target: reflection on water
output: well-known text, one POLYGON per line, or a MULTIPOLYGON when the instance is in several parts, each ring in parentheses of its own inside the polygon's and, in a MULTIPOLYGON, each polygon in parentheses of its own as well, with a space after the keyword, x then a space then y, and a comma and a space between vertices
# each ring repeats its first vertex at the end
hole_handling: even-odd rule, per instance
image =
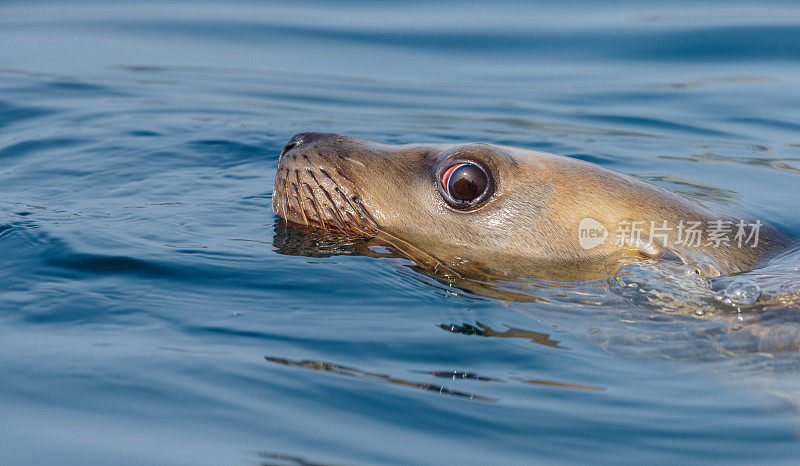
POLYGON ((271 452, 258 452, 256 456, 260 461, 257 463, 261 466, 333 466, 333 463, 323 463, 314 461, 310 461, 298 456, 271 452))
POLYGON ((502 332, 498 332, 485 325, 477 321, 475 326, 468 324, 457 325, 453 324, 440 324, 441 328, 449 332, 467 335, 474 335, 491 337, 510 338, 522 338, 529 339, 533 342, 542 345, 554 348, 562 348, 556 340, 551 339, 550 335, 544 333, 514 328, 510 328, 502 332))
POLYGON ((460 379, 466 379, 482 381, 499 381, 499 379, 488 377, 483 376, 469 372, 453 370, 454 371, 436 371, 428 372, 432 375, 436 377, 449 378, 453 380, 460 379))
POLYGON ((575 384, 569 383, 557 382, 545 380, 524 380, 525 383, 550 387, 565 388, 582 390, 599 391, 605 390, 604 388, 595 386, 575 384))
POLYGON ((290 225, 283 221, 276 221, 274 225, 274 232, 272 244, 279 253, 287 255, 297 255, 311 257, 328 257, 336 255, 354 255, 358 254, 369 255, 371 251, 363 237, 331 230, 313 229, 297 225, 290 225))
POLYGON ((721 76, 723 77, 712 77, 702 78, 690 81, 678 82, 671 84, 672 87, 679 88, 694 88, 716 83, 737 83, 760 82, 776 81, 776 79, 770 76, 733 76, 727 77, 721 76))
POLYGON ((800 174, 800 169, 796 165, 800 162, 800 158, 784 158, 778 159, 763 157, 739 157, 708 152, 698 154, 693 154, 682 156, 670 156, 660 155, 659 158, 688 161, 702 163, 717 162, 732 163, 770 169, 787 172, 795 174, 800 174))
MULTIPOLYGON (((415 382, 383 374, 360 370, 355 368, 327 362, 312 360, 305 360, 295 361, 283 358, 267 356, 264 358, 270 362, 287 366, 299 367, 370 381, 384 382, 398 386, 414 388, 446 395, 488 402, 496 402, 500 400, 461 391, 457 391, 447 387, 429 383, 415 382)), ((462 381, 467 382, 471 381, 486 382, 503 382, 502 379, 480 375, 468 372, 452 370, 454 371, 430 371, 425 373, 438 378, 447 378, 455 382, 462 381)), ((603 387, 538 379, 523 379, 516 376, 513 380, 517 380, 523 383, 559 389, 574 389, 596 391, 603 391, 603 387)))
POLYGON ((417 388, 423 390, 435 392, 441 394, 467 398, 473 400, 492 402, 496 400, 471 393, 461 392, 442 386, 431 384, 414 382, 392 377, 388 375, 364 371, 354 368, 326 362, 311 360, 294 361, 282 358, 265 356, 266 360, 273 363, 289 366, 293 366, 322 371, 344 376, 369 380, 375 380, 401 386, 417 388))

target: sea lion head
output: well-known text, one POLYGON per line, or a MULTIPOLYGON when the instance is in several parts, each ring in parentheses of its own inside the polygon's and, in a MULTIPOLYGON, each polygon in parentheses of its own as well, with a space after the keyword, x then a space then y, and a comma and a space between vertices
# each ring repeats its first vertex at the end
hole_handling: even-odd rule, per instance
MULTIPOLYGON (((330 133, 302 133, 293 137, 280 154, 274 188, 273 211, 288 221, 382 239, 418 259, 424 256, 429 262, 456 269, 488 269, 518 276, 526 269, 564 269, 556 264, 579 264, 578 269, 588 272, 590 264, 606 264, 627 257, 651 257, 671 251, 646 237, 637 242, 615 242, 612 236, 617 223, 627 220, 677 222, 681 219, 712 219, 714 214, 700 205, 639 180, 584 161, 536 151, 482 143, 386 145, 330 133), (589 244, 580 237, 580 229, 587 225, 597 230, 596 240, 589 244)), ((754 250, 719 254, 711 266, 718 271, 728 266, 733 270, 756 257, 754 250)), ((677 254, 691 259, 695 251, 684 251, 677 254)))

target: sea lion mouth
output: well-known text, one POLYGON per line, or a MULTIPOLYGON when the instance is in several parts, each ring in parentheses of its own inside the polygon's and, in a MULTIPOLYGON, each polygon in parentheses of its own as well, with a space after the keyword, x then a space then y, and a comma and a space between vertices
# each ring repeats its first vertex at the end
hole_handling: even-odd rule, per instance
POLYGON ((346 176, 333 159, 317 148, 302 145, 304 134, 294 137, 283 150, 279 159, 273 194, 273 211, 286 220, 297 224, 313 226, 329 230, 358 233, 369 237, 374 236, 380 231, 380 226, 361 201, 356 185, 346 176))

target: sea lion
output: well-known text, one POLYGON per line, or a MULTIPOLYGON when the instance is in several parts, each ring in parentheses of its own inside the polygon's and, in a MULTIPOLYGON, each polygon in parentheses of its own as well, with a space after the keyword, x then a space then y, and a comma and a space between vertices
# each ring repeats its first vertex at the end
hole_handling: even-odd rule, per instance
POLYGON ((273 211, 289 222, 354 233, 389 244, 419 263, 446 274, 515 278, 536 277, 565 281, 578 281, 606 276, 632 262, 657 257, 686 264, 705 278, 745 271, 789 245, 791 239, 762 220, 720 212, 649 183, 582 160, 531 150, 483 143, 386 145, 330 133, 308 133, 295 134, 281 152, 274 184, 273 211))

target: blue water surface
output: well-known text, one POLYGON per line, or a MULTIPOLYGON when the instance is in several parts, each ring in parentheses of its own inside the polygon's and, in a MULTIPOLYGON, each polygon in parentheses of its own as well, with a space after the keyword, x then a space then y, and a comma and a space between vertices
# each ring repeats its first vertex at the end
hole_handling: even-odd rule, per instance
POLYGON ((615 303, 591 304, 575 296, 611 292, 598 283, 549 287, 544 302, 517 303, 464 291, 416 269, 406 259, 366 257, 282 223, 271 211, 272 186, 279 149, 298 131, 330 131, 386 143, 479 141, 525 147, 581 158, 685 194, 758 215, 797 237, 800 232, 800 6, 795 2, 483 2, 187 2, 0 1, 0 461, 4 464, 324 464, 732 463, 795 463, 799 457, 800 364, 795 351, 767 351, 715 321, 615 303))

